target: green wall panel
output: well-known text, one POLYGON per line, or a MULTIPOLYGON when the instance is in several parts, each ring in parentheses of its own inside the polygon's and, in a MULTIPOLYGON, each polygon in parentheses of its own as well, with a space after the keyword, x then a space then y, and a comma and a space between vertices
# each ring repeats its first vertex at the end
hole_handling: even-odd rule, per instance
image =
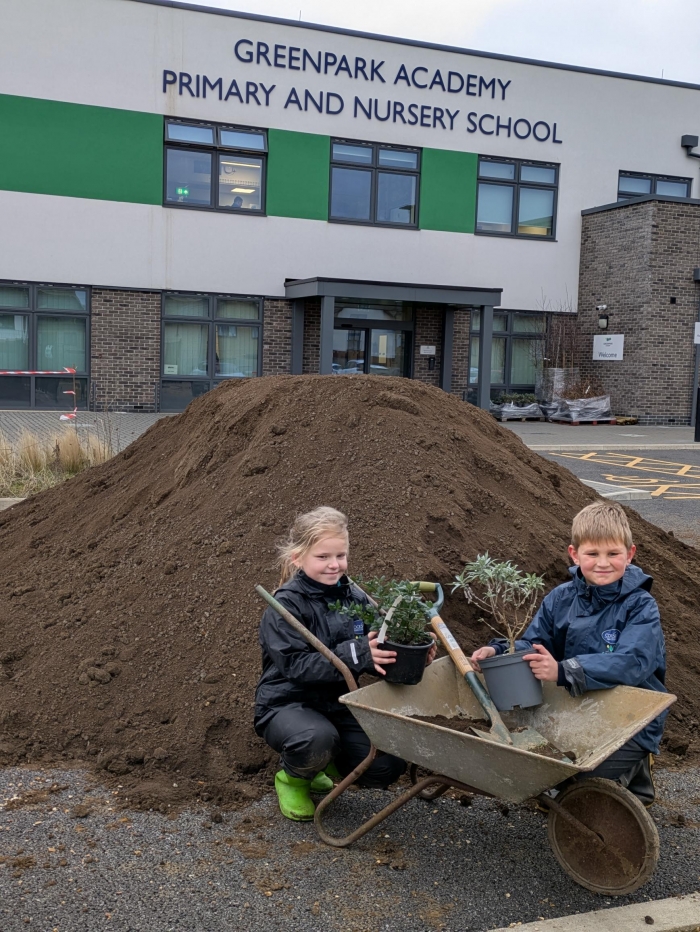
POLYGON ((268 147, 267 194, 266 213, 272 215, 319 220, 328 220, 330 137, 321 135, 281 130, 270 129, 268 133, 268 147))
POLYGON ((474 233, 478 156, 473 153, 425 148, 422 152, 420 194, 420 228, 425 229, 466 233, 474 233))
POLYGON ((0 189, 53 195, 155 204, 162 204, 163 146, 163 119, 161 115, 0 94, 0 189))

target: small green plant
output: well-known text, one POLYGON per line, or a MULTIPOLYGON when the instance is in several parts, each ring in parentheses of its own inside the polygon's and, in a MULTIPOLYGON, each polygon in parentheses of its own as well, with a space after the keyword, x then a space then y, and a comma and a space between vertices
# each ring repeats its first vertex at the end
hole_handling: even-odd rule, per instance
POLYGON ((351 617, 360 619, 373 630, 378 631, 387 621, 386 640, 403 645, 422 645, 431 641, 431 636, 427 630, 429 619, 429 607, 421 596, 417 583, 402 581, 388 580, 384 577, 368 579, 357 579, 357 583, 374 599, 378 607, 356 604, 344 606, 339 601, 330 605, 330 609, 338 611, 351 617))
POLYGON ((473 562, 467 564, 461 574, 455 577, 451 592, 462 589, 468 602, 476 605, 490 614, 494 620, 494 625, 484 619, 485 623, 500 636, 505 636, 509 643, 509 653, 515 653, 515 641, 523 633, 533 616, 540 596, 544 588, 544 577, 523 573, 511 562, 498 562, 486 554, 478 555, 473 562))

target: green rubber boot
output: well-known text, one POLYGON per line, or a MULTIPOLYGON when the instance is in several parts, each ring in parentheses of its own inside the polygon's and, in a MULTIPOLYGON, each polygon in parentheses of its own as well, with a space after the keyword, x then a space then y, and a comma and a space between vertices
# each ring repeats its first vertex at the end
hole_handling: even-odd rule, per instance
POLYGON ((310 791, 318 794, 322 793, 325 794, 331 791, 334 785, 334 778, 340 780, 341 776, 334 763, 330 762, 323 771, 320 771, 311 782, 310 791))
POLYGON ((280 770, 275 776, 275 787, 281 812, 286 818, 296 821, 308 821, 314 818, 315 806, 309 795, 311 780, 298 778, 289 775, 284 770, 280 770))

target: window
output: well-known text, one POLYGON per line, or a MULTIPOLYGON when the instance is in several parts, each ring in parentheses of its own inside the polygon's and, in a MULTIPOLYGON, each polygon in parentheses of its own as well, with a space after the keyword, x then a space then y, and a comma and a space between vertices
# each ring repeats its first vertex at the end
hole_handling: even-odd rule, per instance
POLYGON ((678 197, 690 197, 692 179, 658 175, 620 172, 618 184, 618 202, 651 195, 658 195, 678 197))
POLYGON ((377 144, 334 140, 332 144, 329 219, 350 222, 416 228, 417 222, 420 152, 416 149, 403 149, 377 144))
POLYGON ((0 282, 0 370, 48 372, 48 375, 0 375, 0 407, 19 408, 43 408, 69 410, 74 407, 72 391, 76 392, 76 405, 86 407, 88 382, 89 308, 89 294, 87 288, 47 285, 35 285, 0 282), (76 369, 75 387, 72 373, 64 373, 65 368, 76 369))
POLYGON ((558 166, 553 164, 486 158, 479 159, 476 232, 491 235, 532 237, 554 239, 558 177, 558 166))
POLYGON ((267 143, 265 131, 237 127, 165 121, 165 180, 164 203, 171 206, 260 214, 264 212, 264 189, 267 143))
POLYGON ((197 294, 164 294, 163 299, 163 316, 161 410, 181 410, 192 400, 228 378, 256 377, 260 372, 262 302, 259 297, 197 294))
MULTIPOLYGON (((491 364, 492 397, 496 398, 503 392, 515 391, 530 392, 534 390, 536 378, 536 342, 543 339, 546 329, 546 318, 544 314, 506 311, 494 313, 491 364)), ((475 401, 475 387, 478 380, 480 311, 471 311, 471 323, 469 377, 470 389, 468 400, 475 401)))

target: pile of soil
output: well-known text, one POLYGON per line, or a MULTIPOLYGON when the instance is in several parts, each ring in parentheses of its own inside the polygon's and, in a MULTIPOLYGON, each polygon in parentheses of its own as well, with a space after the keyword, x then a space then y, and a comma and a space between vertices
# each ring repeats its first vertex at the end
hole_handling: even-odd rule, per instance
MULTIPOLYGON (((519 439, 485 413, 421 382, 390 378, 302 376, 233 381, 198 399, 177 417, 163 419, 113 460, 0 514, 0 763, 80 761, 114 777, 131 804, 165 808, 194 796, 231 805, 254 797, 268 786, 276 760, 252 729, 254 689, 260 666, 257 628, 263 605, 252 589, 257 582, 272 590, 277 582, 274 545, 297 513, 324 503, 338 507, 350 516, 352 573, 448 582, 475 554, 485 551, 545 576, 549 587, 567 579, 566 547, 572 516, 595 496, 569 472, 529 451, 519 439)), ((688 745, 700 719, 697 607, 700 603, 700 554, 629 512, 642 566, 652 574, 669 644, 669 687, 680 695, 667 729, 677 743, 688 745)), ((466 650, 491 636, 463 598, 449 597, 443 615, 466 650)))

